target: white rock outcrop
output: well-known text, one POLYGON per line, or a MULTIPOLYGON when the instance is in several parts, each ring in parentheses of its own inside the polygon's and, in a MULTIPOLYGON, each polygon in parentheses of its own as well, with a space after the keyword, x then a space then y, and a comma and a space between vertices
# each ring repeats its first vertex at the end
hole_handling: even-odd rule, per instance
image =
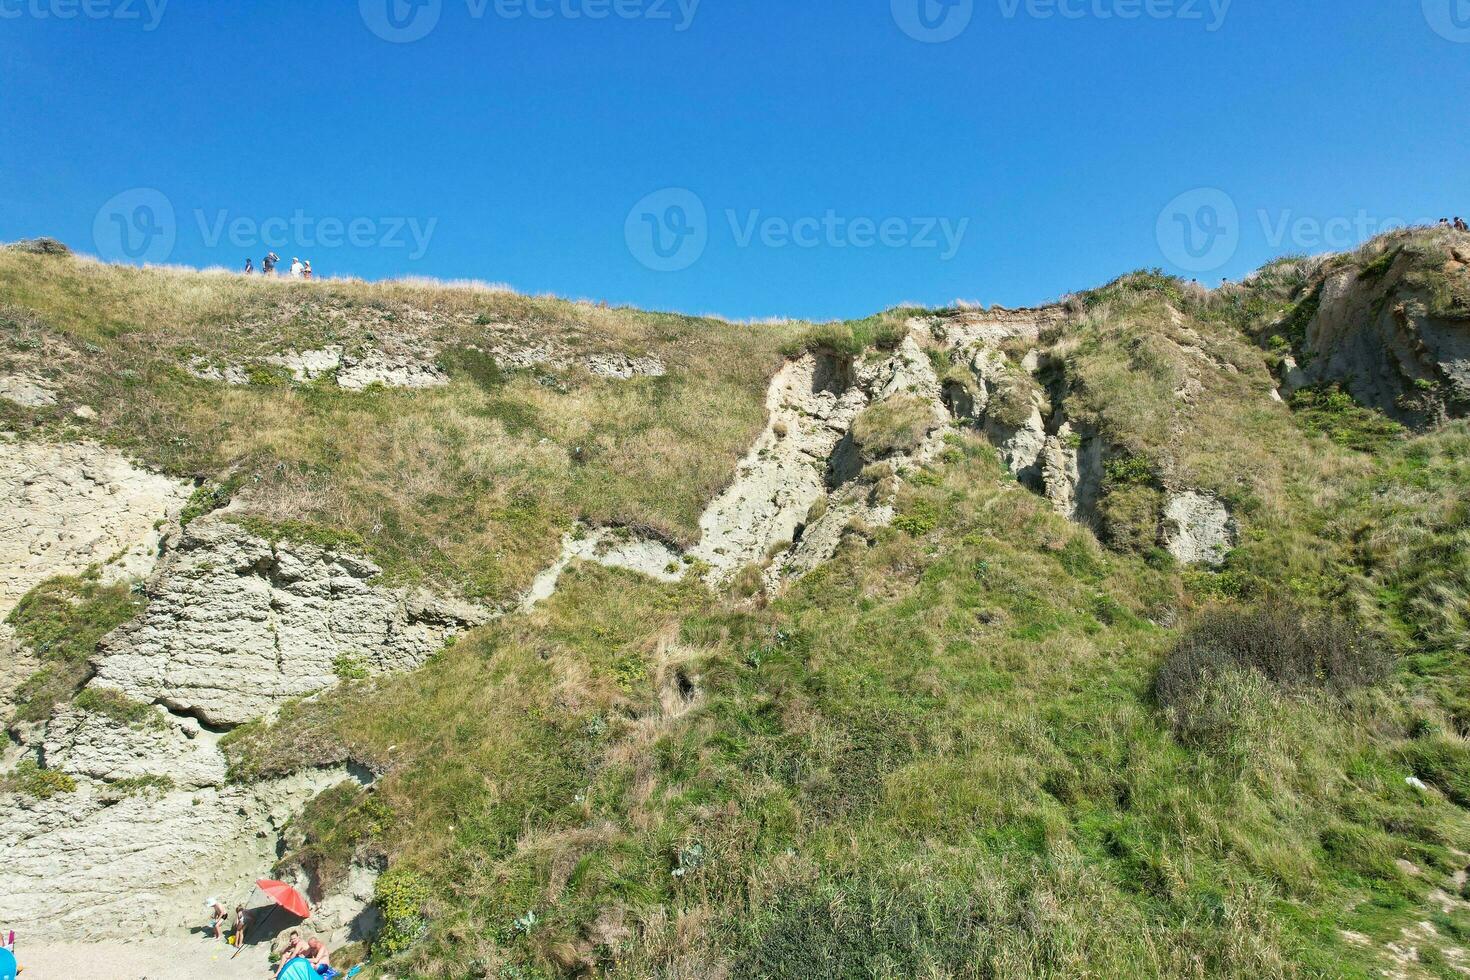
POLYGON ((212 725, 238 725, 270 713, 285 700, 315 693, 337 682, 335 664, 344 656, 375 673, 413 670, 464 628, 486 618, 476 607, 373 584, 381 569, 364 558, 312 544, 267 540, 218 515, 195 521, 172 542, 148 586, 149 605, 142 617, 108 636, 98 657, 95 684, 199 718, 212 725))
POLYGON ((213 894, 244 899, 255 879, 272 866, 284 823, 316 794, 348 777, 344 769, 303 774, 252 787, 213 785, 165 791, 123 794, 105 782, 79 779, 77 791, 41 800, 14 793, 0 797, 0 919, 32 941, 122 938, 173 933, 204 923, 203 897, 213 894))
POLYGON ((1236 544, 1238 529, 1225 504, 1216 497, 1194 491, 1187 491, 1170 496, 1165 508, 1162 535, 1165 547, 1181 564, 1218 566, 1223 563, 1227 554, 1236 544))
POLYGON ((787 363, 774 379, 767 396, 768 426, 739 466, 734 481, 707 509, 701 519, 701 542, 689 553, 709 566, 711 580, 725 580, 746 565, 764 561, 772 547, 791 543, 815 503, 827 495, 826 472, 829 459, 869 398, 858 385, 853 364, 835 355, 807 355, 787 363))
POLYGON ((57 404, 55 388, 50 383, 38 378, 23 375, 17 376, 0 376, 0 399, 8 400, 23 407, 34 408, 48 407, 57 404))
POLYGON ((186 789, 224 785, 228 764, 217 748, 218 738, 191 718, 176 719, 157 707, 144 723, 127 724, 109 717, 69 707, 59 712, 46 727, 41 750, 47 767, 75 777, 108 782, 131 779, 164 778, 177 788, 186 789))
POLYGON ((682 579, 684 564, 680 554, 661 542, 639 538, 610 529, 582 530, 564 536, 560 555, 554 563, 539 574, 521 600, 520 610, 527 613, 553 596, 565 570, 576 561, 586 561, 631 571, 665 582, 675 582, 682 579))
POLYGON ((92 443, 56 444, 24 441, 0 433, 0 619, 28 591, 50 577, 79 573, 94 565, 103 566, 105 576, 114 578, 147 575, 158 552, 159 525, 179 515, 193 489, 187 484, 139 468, 114 451, 92 443))
POLYGON ((344 358, 337 374, 337 383, 342 389, 359 391, 376 384, 391 388, 414 389, 441 387, 449 383, 449 376, 435 364, 425 361, 390 358, 378 351, 370 351, 359 357, 344 358))

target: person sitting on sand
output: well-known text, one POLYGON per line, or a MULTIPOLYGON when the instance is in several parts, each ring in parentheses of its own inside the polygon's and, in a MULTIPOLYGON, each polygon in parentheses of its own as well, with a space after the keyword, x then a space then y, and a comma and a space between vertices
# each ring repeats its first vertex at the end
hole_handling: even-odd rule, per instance
POLYGON ((281 954, 283 961, 306 956, 307 944, 298 930, 292 929, 288 935, 288 942, 281 954))
POLYGON ((223 938, 224 929, 229 917, 229 913, 218 898, 210 897, 205 905, 211 914, 213 937, 217 939, 223 938))
POLYGON ((13 953, 8 947, 0 946, 0 980, 13 980, 25 971, 18 963, 13 953))
POLYGON ((1462 218, 1457 216, 1454 221, 1454 226, 1455 230, 1463 232, 1470 231, 1470 226, 1462 218))
POLYGON ((321 974, 324 967, 330 969, 330 954, 324 942, 318 937, 312 937, 306 944, 307 949, 303 955, 310 960, 313 967, 321 974))

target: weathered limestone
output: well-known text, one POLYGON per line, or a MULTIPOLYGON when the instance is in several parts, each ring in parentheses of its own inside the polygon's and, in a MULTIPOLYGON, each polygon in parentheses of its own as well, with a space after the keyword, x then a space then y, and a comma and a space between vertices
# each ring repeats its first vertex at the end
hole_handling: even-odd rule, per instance
POLYGON ((869 398, 856 383, 853 363, 834 355, 806 355, 785 365, 774 379, 767 398, 768 426, 739 465, 733 484, 708 507, 701 521, 702 538, 690 555, 710 566, 710 580, 724 580, 747 565, 764 561, 773 546, 791 543, 814 503, 827 496, 826 469, 831 455, 869 398))
MULTIPOLYGON (((1378 409, 1405 424, 1420 427, 1438 424, 1470 402, 1470 322, 1437 318, 1429 314, 1427 299, 1402 281, 1411 260, 1404 256, 1381 279, 1365 280, 1353 268, 1332 276, 1323 284, 1318 312, 1307 327, 1303 351, 1309 356, 1287 386, 1299 389, 1302 381, 1312 384, 1338 383, 1358 401, 1378 409)), ((1469 275, 1461 265, 1453 275, 1469 275)))
POLYGON ((590 561, 609 567, 630 570, 661 581, 676 582, 682 577, 684 566, 681 556, 663 543, 622 534, 614 530, 602 529, 591 531, 584 530, 564 536, 560 555, 554 563, 539 574, 521 600, 521 611, 529 612, 553 595, 565 570, 575 561, 590 561))
POLYGON ((1081 523, 1092 523, 1103 477, 1103 440, 1092 434, 1076 432, 1071 423, 1063 421, 1055 435, 1047 437, 1042 460, 1042 481, 1046 495, 1058 514, 1081 523))
POLYGON ((259 874, 274 863, 276 846, 286 820, 316 794, 347 777, 345 770, 304 774, 249 788, 219 784, 157 793, 145 791, 124 795, 106 783, 82 779, 77 790, 42 801, 15 793, 0 797, 0 919, 32 941, 118 938, 166 934, 203 923, 203 896, 217 894, 244 897, 259 874))
POLYGON ((344 358, 337 376, 337 384, 345 390, 362 390, 376 384, 392 388, 419 389, 444 386, 449 383, 449 376, 435 364, 423 361, 392 359, 378 351, 369 351, 359 358, 344 358))
POLYGON ((1223 563, 1228 552, 1235 546, 1238 528, 1224 503, 1215 497, 1194 491, 1173 494, 1166 504, 1162 534, 1164 545, 1180 563, 1188 565, 1202 564, 1215 566, 1223 563))
POLYGON ((189 485, 140 469, 118 453, 92 443, 56 444, 22 441, 0 433, 0 619, 27 592, 49 577, 79 573, 94 565, 104 566, 104 576, 116 578, 147 574, 158 552, 159 524, 178 515, 193 490, 189 485))
POLYGON ((132 725, 72 707, 59 712, 46 728, 41 751, 47 767, 76 777, 108 782, 151 777, 168 779, 176 788, 187 789, 223 785, 228 764, 217 748, 217 736, 204 730, 194 718, 174 719, 158 707, 147 721, 132 725))
POLYGON ((23 407, 34 408, 48 407, 56 404, 57 400, 54 386, 39 378, 21 375, 19 376, 0 376, 0 399, 5 399, 23 407))
POLYGON ((238 725, 269 713, 286 700, 314 693, 337 682, 335 663, 344 656, 374 672, 406 671, 418 667, 458 631, 485 618, 475 607, 371 584, 381 570, 364 558, 311 544, 266 540, 219 515, 194 521, 168 549, 160 567, 148 584, 149 606, 143 616, 108 637, 99 656, 95 684, 199 718, 212 725, 238 725))

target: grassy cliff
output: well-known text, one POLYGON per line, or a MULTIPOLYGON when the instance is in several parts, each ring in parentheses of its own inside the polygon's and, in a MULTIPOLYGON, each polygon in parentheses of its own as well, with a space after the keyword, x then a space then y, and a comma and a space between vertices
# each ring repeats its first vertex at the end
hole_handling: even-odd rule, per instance
MULTIPOLYGON (((307 809, 285 858, 333 881, 354 861, 388 868, 378 892, 388 923, 374 951, 377 976, 521 978, 584 975, 691 977, 1285 977, 1456 976, 1470 911, 1460 896, 1470 849, 1470 613, 1467 609, 1470 429, 1461 421, 1411 435, 1351 399, 1292 405, 1275 399, 1270 332, 1312 294, 1312 272, 1273 266, 1245 285, 1208 293, 1158 273, 1139 273, 1069 299, 1035 383, 1110 450, 1097 530, 1065 519, 1011 477, 982 433, 958 428, 934 464, 900 473, 895 526, 848 535, 836 558, 777 596, 753 600, 580 564, 545 605, 474 631, 411 675, 351 682, 228 737, 235 779, 250 780, 350 758, 382 775, 370 791, 345 786, 307 809), (1162 494, 1185 486, 1224 498, 1243 525, 1239 544, 1219 570, 1181 569, 1152 539, 1162 494)), ((0 252, 6 370, 40 364, 65 394, 54 409, 11 410, 8 426, 36 436, 86 430, 210 487, 249 488, 255 518, 298 533, 350 535, 401 575, 504 601, 549 559, 572 520, 632 525, 681 543, 763 424, 765 387, 785 351, 889 343, 914 310, 853 324, 750 327, 487 292, 398 285, 264 283, 0 252), (452 380, 436 390, 359 392, 291 383, 260 368, 279 350, 376 343, 406 322, 423 332, 452 380), (507 370, 464 353, 506 330, 663 360, 666 376, 613 382, 577 370, 507 370), (256 367, 248 385, 202 382, 183 369, 195 357, 256 367), (76 403, 100 411, 85 427, 69 414, 76 403)))

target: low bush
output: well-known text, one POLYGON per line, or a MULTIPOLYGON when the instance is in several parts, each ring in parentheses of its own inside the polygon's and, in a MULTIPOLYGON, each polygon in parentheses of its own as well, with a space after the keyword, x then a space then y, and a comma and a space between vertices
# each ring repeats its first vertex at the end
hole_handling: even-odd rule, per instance
POLYGON ((1392 666, 1392 656, 1384 646, 1363 634, 1352 622, 1334 616, 1310 614, 1284 603, 1272 603, 1254 609, 1223 608, 1204 613, 1179 639, 1157 675, 1155 690, 1159 704, 1172 714, 1176 731, 1190 727, 1189 713, 1200 710, 1199 692, 1203 686, 1227 673, 1256 673, 1281 689, 1292 691, 1323 690, 1339 693, 1381 682, 1392 666))
POLYGON ((865 455, 871 458, 880 458, 898 453, 913 452, 938 423, 928 401, 909 395, 897 395, 866 408, 854 422, 852 431, 855 440, 862 446, 865 455))
POLYGON ((26 759, 17 765, 11 773, 0 778, 0 792, 14 792, 45 800, 60 794, 68 794, 76 791, 77 786, 75 781, 71 776, 55 770, 43 769, 32 759, 26 759))
POLYGON ((420 875, 411 870, 394 868, 383 874, 376 883, 373 901, 384 918, 382 928, 374 944, 375 951, 390 957, 406 950, 423 935, 427 927, 425 908, 430 896, 428 884, 420 875))
POLYGON ((1365 453, 1377 452, 1405 437, 1405 430, 1401 425, 1379 412, 1361 405, 1336 385, 1304 388, 1293 394, 1290 403, 1299 425, 1308 432, 1323 435, 1339 446, 1365 453))
POLYGON ((167 725, 151 704, 135 700, 118 691, 88 687, 78 693, 73 702, 77 708, 92 714, 104 716, 131 727, 155 727, 162 728, 167 725))

